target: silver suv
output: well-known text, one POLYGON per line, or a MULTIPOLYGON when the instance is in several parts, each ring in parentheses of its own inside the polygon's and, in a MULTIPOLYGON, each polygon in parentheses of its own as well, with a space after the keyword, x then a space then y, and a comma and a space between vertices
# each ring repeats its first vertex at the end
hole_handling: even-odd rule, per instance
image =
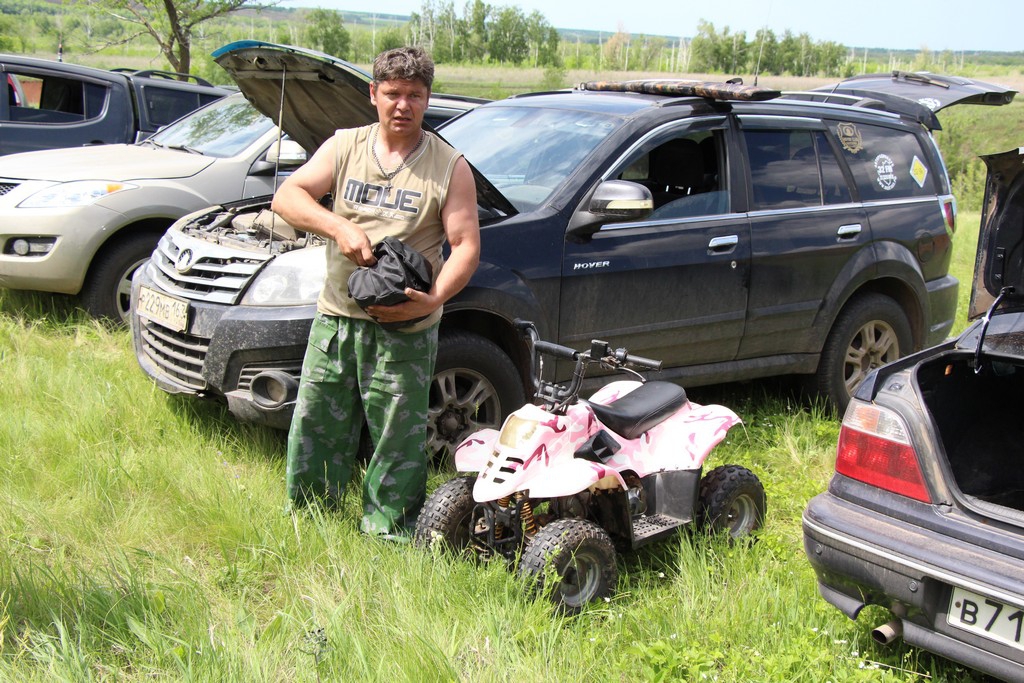
MULTIPOLYGON (((276 173, 287 173, 306 161, 306 151, 297 143, 286 138, 277 144, 279 133, 272 120, 253 108, 239 92, 198 110, 168 126, 143 142, 31 152, 0 157, 0 287, 80 295, 81 305, 94 316, 125 321, 129 310, 131 276, 149 258, 162 234, 177 218, 212 205, 273 193, 276 173)), ((479 103, 473 99, 434 99, 428 112, 428 121, 435 125, 479 103)))

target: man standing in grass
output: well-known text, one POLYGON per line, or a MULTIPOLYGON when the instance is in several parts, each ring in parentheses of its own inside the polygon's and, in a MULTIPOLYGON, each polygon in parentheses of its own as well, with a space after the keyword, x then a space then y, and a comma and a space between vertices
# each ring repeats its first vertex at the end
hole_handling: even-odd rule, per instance
POLYGON ((288 443, 287 482, 289 498, 301 505, 318 498, 332 504, 341 497, 352 474, 364 419, 375 447, 363 480, 363 533, 391 538, 403 537, 414 523, 425 496, 427 469, 425 442, 429 388, 435 361, 442 304, 466 285, 479 261, 479 231, 475 182, 467 160, 438 137, 421 129, 433 82, 434 64, 421 48, 399 48, 381 53, 375 60, 370 95, 380 121, 368 126, 337 131, 306 163, 281 185, 273 201, 273 210, 295 227, 328 239, 326 278, 310 334, 288 443), (371 247, 390 235, 422 253, 433 266, 434 281, 428 293, 407 289, 408 301, 392 306, 370 306, 365 312, 348 296, 347 279, 356 268, 376 263, 371 247), (323 208, 317 199, 333 191, 334 210, 323 208), (418 320, 393 332, 379 324, 418 320), (451 247, 450 257, 444 262, 441 250, 446 239, 451 247))

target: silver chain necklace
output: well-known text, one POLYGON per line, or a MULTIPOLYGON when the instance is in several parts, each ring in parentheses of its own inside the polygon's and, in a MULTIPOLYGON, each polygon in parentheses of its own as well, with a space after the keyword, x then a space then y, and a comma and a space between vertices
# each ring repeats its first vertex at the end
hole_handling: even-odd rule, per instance
POLYGON ((420 147, 425 136, 422 130, 416 144, 402 159, 399 165, 392 171, 385 171, 376 153, 376 143, 378 138, 379 124, 374 130, 373 139, 371 145, 371 152, 372 158, 384 179, 386 183, 384 189, 387 196, 392 188, 392 179, 405 167, 408 160, 420 147))

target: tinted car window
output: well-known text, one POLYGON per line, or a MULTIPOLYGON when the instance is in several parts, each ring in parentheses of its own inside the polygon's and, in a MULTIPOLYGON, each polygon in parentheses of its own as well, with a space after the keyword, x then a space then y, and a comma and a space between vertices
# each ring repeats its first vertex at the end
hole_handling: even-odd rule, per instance
POLYGON ((651 189, 655 210, 651 215, 651 219, 686 218, 727 212, 728 203, 721 161, 721 131, 706 131, 682 133, 668 139, 656 138, 634 150, 620 165, 623 170, 614 174, 615 178, 637 182, 651 189))
POLYGON ((273 122, 255 109, 240 96, 232 96, 223 99, 183 119, 152 136, 149 140, 160 146, 179 147, 214 157, 231 157, 241 152, 274 126, 273 122))
POLYGON ((596 113, 509 106, 484 106, 454 120, 443 128, 443 136, 457 149, 521 212, 531 211, 544 203, 561 183, 616 127, 618 119, 596 113))
POLYGON ((816 147, 821 175, 824 204, 838 204, 852 201, 851 191, 838 159, 825 133, 818 131, 815 135, 816 147))
POLYGON ((899 198, 933 196, 936 192, 933 173, 917 137, 904 131, 859 123, 855 124, 846 122, 833 125, 834 130, 843 150, 843 156, 853 175, 862 200, 867 201, 899 198))
POLYGON ((198 93, 188 91, 168 89, 155 86, 143 86, 142 91, 148 113, 149 120, 153 126, 160 126, 168 124, 187 114, 200 106, 200 99, 198 93))
POLYGON ((748 154, 753 196, 753 208, 758 210, 822 205, 822 189, 817 165, 813 130, 747 130, 744 134, 748 154))
POLYGON ((102 114, 110 92, 105 86, 57 76, 40 76, 13 72, 8 79, 9 120, 24 123, 72 123, 96 118, 102 114), (14 87, 15 78, 19 88, 14 87))

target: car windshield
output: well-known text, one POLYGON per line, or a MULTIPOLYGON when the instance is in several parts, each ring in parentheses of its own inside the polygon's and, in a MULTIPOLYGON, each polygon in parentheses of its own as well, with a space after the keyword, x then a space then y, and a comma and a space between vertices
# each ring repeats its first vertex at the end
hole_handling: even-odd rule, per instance
POLYGON ((618 119, 612 116, 576 111, 501 104, 484 106, 471 111, 442 128, 441 132, 445 139, 457 149, 521 212, 530 211, 544 204, 553 192, 618 125, 618 119))
POLYGON ((273 127, 273 122, 250 105, 241 95, 226 97, 183 118, 156 133, 144 142, 219 158, 232 157, 242 152, 273 127))

